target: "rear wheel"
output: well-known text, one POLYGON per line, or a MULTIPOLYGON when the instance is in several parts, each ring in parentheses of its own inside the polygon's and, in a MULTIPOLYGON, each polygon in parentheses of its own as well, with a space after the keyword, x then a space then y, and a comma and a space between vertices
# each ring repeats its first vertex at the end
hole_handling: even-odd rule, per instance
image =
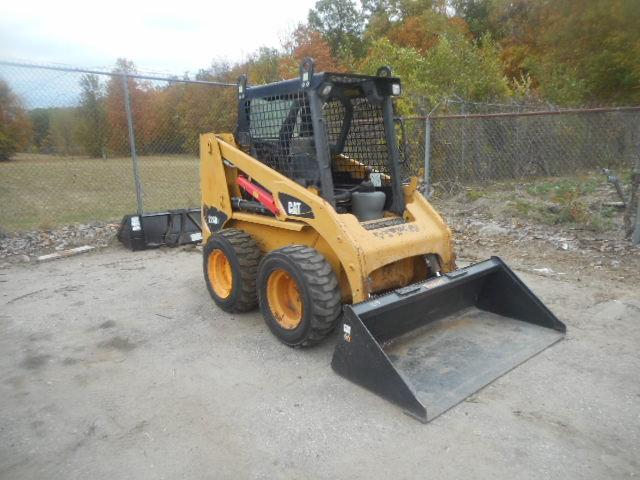
POLYGON ((237 229, 227 229, 211 236, 205 246, 203 253, 203 267, 206 285, 212 298, 219 307, 228 312, 242 312, 252 310, 257 306, 256 281, 257 268, 260 257, 260 251, 255 241, 246 233, 237 229))
POLYGON ((289 346, 310 346, 318 343, 328 336, 335 326, 341 313, 341 297, 336 276, 326 259, 314 249, 300 245, 292 245, 269 253, 261 261, 258 270, 258 288, 260 308, 267 324, 276 337, 289 346))

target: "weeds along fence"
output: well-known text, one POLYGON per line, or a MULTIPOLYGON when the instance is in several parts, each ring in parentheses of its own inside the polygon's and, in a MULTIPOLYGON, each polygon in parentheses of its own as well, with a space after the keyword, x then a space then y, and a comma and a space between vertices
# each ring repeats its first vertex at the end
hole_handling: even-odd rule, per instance
POLYGON ((484 184, 498 181, 566 175, 593 169, 631 169, 640 154, 640 107, 571 110, 469 114, 462 113, 405 118, 403 123, 407 142, 404 149, 409 172, 424 172, 427 188, 441 194, 453 193, 462 186, 484 184))
POLYGON ((124 64, 114 71, 108 71, 0 62, 0 199, 0 229, 7 231, 48 228, 68 223, 118 220, 124 213, 152 211, 199 206, 198 135, 207 131, 230 131, 233 121, 228 112, 219 110, 233 104, 235 91, 232 84, 204 79, 184 79, 134 72, 124 64))

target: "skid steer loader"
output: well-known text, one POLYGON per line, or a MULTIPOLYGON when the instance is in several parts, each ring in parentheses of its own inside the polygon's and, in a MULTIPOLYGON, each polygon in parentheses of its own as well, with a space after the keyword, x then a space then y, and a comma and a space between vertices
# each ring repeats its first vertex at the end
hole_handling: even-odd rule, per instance
POLYGON ((497 256, 466 268, 456 268, 451 232, 437 212, 419 192, 416 178, 404 178, 394 119, 393 97, 401 94, 401 82, 384 66, 373 76, 337 73, 315 73, 312 59, 302 61, 299 78, 248 88, 245 76, 239 79, 237 131, 233 134, 205 134, 200 137, 204 280, 214 302, 227 312, 243 312, 259 307, 268 327, 279 340, 292 347, 316 345, 338 327, 339 337, 331 365, 335 372, 393 402, 422 421, 429 421, 563 337, 565 327, 497 256))

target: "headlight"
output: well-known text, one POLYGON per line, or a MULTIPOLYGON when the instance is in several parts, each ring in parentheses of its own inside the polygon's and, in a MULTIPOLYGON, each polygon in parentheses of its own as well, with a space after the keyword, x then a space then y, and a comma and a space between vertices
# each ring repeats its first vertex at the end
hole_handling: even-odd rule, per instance
POLYGON ((401 93, 401 86, 399 83, 396 83, 392 84, 392 95, 395 96, 399 96, 401 93))
POLYGON ((323 86, 321 90, 321 96, 326 97, 329 95, 332 89, 332 85, 331 84, 327 84, 323 86))

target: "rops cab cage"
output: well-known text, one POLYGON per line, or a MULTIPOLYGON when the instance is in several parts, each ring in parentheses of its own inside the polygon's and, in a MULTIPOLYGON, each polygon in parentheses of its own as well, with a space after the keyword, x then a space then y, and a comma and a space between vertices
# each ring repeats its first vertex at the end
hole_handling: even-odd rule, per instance
POLYGON ((401 80, 392 76, 389 67, 380 67, 376 77, 332 72, 314 73, 313 60, 305 59, 300 66, 300 78, 248 88, 245 76, 240 77, 238 86, 239 100, 237 142, 243 150, 266 165, 305 187, 316 188, 322 197, 341 213, 350 211, 351 193, 362 188, 362 179, 369 178, 373 187, 386 194, 384 209, 401 216, 405 207, 400 169, 400 153, 396 140, 392 97, 401 94, 401 80))

